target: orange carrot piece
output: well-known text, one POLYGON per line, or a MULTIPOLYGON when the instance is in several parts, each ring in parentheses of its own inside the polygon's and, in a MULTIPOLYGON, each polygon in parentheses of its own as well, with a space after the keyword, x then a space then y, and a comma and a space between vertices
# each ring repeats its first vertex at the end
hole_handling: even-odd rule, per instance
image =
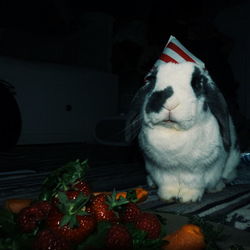
POLYGON ((4 207, 11 212, 17 214, 24 208, 30 206, 30 205, 32 201, 31 199, 20 199, 16 198, 18 199, 9 199, 4 202, 4 207))

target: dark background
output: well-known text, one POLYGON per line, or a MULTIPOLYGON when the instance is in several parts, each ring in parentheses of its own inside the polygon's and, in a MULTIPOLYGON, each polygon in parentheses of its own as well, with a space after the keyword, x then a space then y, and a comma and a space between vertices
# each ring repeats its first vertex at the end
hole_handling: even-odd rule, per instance
MULTIPOLYGON (((119 102, 116 114, 125 113, 129 110, 129 104, 134 93, 143 83, 143 78, 160 55, 170 35, 176 36, 188 49, 205 63, 212 76, 223 93, 232 112, 240 138, 242 150, 246 150, 249 146, 249 130, 247 114, 240 112, 238 90, 242 83, 235 79, 232 68, 228 61, 229 56, 235 45, 233 38, 222 32, 213 24, 218 15, 226 9, 235 8, 240 5, 244 6, 247 1, 219 0, 165 1, 143 1, 139 0, 129 1, 118 1, 114 3, 107 1, 87 1, 53 0, 21 1, 5 0, 0 2, 0 56, 4 56, 23 59, 29 61, 36 61, 83 67, 90 67, 115 74, 119 77, 119 102), (92 58, 93 62, 80 61, 73 52, 75 47, 80 47, 81 39, 88 41, 89 37, 82 37, 81 31, 90 24, 88 19, 84 18, 85 13, 99 13, 95 15, 96 23, 101 13, 112 19, 112 38, 110 42, 110 65, 95 65, 94 61, 98 61, 98 58, 92 58), (50 45, 56 47, 63 48, 57 53, 50 52, 46 53, 50 45)), ((20 133, 20 128, 16 117, 16 128, 12 127, 14 138, 10 144, 13 144, 20 133)), ((86 56, 90 56, 95 48, 93 47, 86 56)), ((100 36, 100 47, 104 38, 100 36)), ((2 101, 2 106, 8 106, 2 101)), ((2 120, 7 119, 2 116, 2 120)))

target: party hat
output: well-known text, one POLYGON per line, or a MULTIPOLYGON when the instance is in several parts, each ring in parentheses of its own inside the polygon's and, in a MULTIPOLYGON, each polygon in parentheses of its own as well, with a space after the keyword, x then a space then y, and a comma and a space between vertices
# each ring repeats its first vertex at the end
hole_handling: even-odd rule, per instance
POLYGON ((151 75, 151 73, 154 69, 155 68, 161 64, 172 62, 177 64, 189 61, 195 63, 199 65, 203 68, 205 69, 205 64, 201 60, 196 57, 179 42, 175 37, 171 35, 161 55, 154 65, 152 69, 150 71, 145 77, 145 82, 147 82, 147 76, 151 75))
POLYGON ((187 62, 185 61, 193 62, 200 65, 201 65, 204 69, 205 65, 201 60, 196 57, 181 44, 175 37, 171 35, 160 57, 156 62, 154 66, 158 66, 159 64, 171 62, 179 64, 177 63, 187 62))

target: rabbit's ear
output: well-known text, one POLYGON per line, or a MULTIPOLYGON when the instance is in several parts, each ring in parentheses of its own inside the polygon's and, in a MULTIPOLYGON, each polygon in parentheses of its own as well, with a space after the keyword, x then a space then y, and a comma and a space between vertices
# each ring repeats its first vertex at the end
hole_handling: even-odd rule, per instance
POLYGON ((231 146, 230 125, 230 115, 228 109, 227 104, 222 94, 218 88, 215 83, 213 83, 210 77, 205 76, 203 79, 203 83, 205 96, 205 100, 203 109, 205 113, 209 108, 212 114, 214 115, 218 122, 220 130, 220 133, 222 137, 225 150, 228 152, 229 151, 231 146))
POLYGON ((132 100, 129 111, 127 115, 125 131, 125 139, 127 142, 131 142, 138 134, 141 128, 142 120, 143 119, 142 114, 142 110, 146 97, 147 94, 151 92, 155 85, 157 69, 156 69, 150 73, 146 78, 146 82, 145 85, 140 88, 136 93, 133 99, 132 100))

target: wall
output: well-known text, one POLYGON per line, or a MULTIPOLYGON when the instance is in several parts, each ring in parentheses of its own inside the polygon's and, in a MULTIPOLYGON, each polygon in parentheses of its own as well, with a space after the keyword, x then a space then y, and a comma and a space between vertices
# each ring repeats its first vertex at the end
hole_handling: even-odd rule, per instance
POLYGON ((250 8, 250 1, 245 1, 228 8, 223 9, 217 16, 215 19, 215 24, 219 31, 231 38, 233 42, 233 46, 232 51, 230 55, 229 62, 231 65, 234 76, 236 80, 239 84, 238 97, 238 101, 242 114, 248 119, 250 119, 250 100, 249 96, 250 92, 250 59, 249 61, 250 54, 250 33, 249 35, 250 18, 249 14, 250 8))
POLYGON ((22 117, 23 125, 22 132, 18 144, 62 143, 63 142, 94 142, 93 130, 97 122, 104 117, 116 115, 117 110, 118 88, 117 77, 109 73, 101 72, 90 69, 72 67, 56 64, 43 63, 23 61, 5 57, 0 57, 0 78, 9 82, 16 88, 16 98, 20 108, 22 117), (72 109, 67 111, 67 107, 72 109))

